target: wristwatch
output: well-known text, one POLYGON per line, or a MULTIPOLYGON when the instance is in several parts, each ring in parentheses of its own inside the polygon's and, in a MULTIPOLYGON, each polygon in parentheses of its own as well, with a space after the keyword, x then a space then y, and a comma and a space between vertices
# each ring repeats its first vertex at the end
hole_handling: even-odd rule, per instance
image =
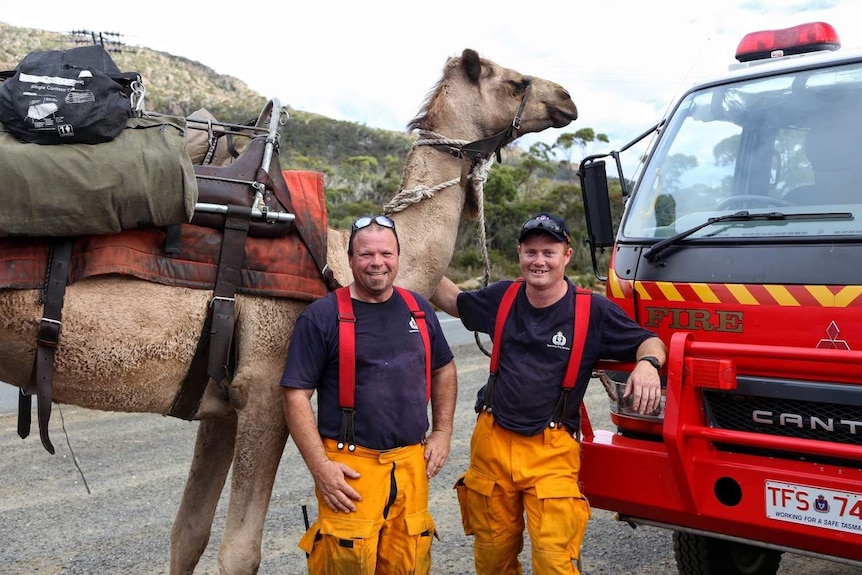
POLYGON ((645 361, 649 363, 658 371, 660 371, 662 367, 662 364, 659 359, 653 356, 645 356, 638 359, 638 362, 645 361))

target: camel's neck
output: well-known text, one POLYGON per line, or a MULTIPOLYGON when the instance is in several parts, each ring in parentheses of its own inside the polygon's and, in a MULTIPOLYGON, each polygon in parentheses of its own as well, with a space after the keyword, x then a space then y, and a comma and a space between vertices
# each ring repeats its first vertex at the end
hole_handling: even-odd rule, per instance
POLYGON ((408 191, 419 197, 424 190, 433 189, 448 182, 456 182, 434 192, 433 196, 425 198, 393 214, 402 248, 397 284, 414 290, 429 297, 444 274, 452 258, 466 193, 460 188, 461 160, 433 147, 421 146, 413 149, 407 157, 401 192, 408 191))

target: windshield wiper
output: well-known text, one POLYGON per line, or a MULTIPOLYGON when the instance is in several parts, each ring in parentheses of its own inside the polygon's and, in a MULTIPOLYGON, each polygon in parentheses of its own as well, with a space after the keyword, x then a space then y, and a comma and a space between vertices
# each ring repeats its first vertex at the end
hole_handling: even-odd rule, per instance
POLYGON ((661 253, 671 246, 680 243, 683 239, 708 226, 718 223, 727 222, 765 220, 776 221, 799 220, 830 220, 853 219, 852 213, 848 212, 805 213, 793 214, 785 214, 781 212, 751 213, 745 209, 734 213, 710 218, 703 223, 658 242, 654 244, 644 252, 644 258, 650 263, 655 263, 661 253))

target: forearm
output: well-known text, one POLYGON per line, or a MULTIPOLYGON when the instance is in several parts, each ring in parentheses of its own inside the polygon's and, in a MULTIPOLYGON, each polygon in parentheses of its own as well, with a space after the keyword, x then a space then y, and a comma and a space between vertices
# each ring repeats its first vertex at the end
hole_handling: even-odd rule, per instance
POLYGON ((657 358, 664 365, 667 359, 667 349, 661 339, 656 337, 645 340, 638 347, 636 354, 637 359, 648 356, 652 356, 657 358))
POLYGON ((432 431, 438 431, 452 434, 454 427, 454 416, 457 399, 457 372, 454 361, 435 371, 432 375, 431 404, 432 418, 432 431))
POLYGON ((461 291, 450 279, 444 276, 440 281, 430 299, 431 303, 453 317, 459 317, 459 313, 457 307, 457 299, 458 295, 461 291))
POLYGON ((288 430, 312 475, 316 475, 319 468, 329 460, 327 456, 318 430, 317 425, 310 401, 311 392, 305 390, 293 388, 283 388, 283 411, 288 430))

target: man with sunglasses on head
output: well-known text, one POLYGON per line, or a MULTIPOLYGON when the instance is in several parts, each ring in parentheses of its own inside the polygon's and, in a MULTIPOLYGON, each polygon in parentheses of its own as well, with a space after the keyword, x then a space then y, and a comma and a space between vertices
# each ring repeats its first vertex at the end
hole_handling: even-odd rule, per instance
POLYGON ((457 377, 453 356, 432 307, 424 297, 393 285, 398 271, 400 249, 394 221, 385 215, 360 217, 352 225, 347 254, 354 280, 350 285, 310 304, 296 322, 282 379, 284 413, 289 430, 314 479, 319 515, 298 544, 307 553, 309 575, 430 573, 431 541, 437 532, 428 507, 430 478, 438 474, 449 455, 457 391, 457 377), (317 391, 317 420, 310 403, 313 392, 317 391), (432 422, 430 434, 427 406, 430 399, 432 422))
POLYGON ((500 281, 476 291, 463 292, 444 276, 430 300, 449 314, 460 318, 467 329, 492 335, 491 376, 479 391, 476 404, 478 416, 472 438, 468 471, 456 483, 465 534, 474 536, 474 562, 477 575, 511 575, 523 572, 518 557, 523 548, 524 515, 531 540, 533 572, 543 574, 579 574, 580 548, 591 509, 579 487, 580 450, 578 441, 579 409, 596 360, 604 359, 635 362, 625 390, 639 413, 652 413, 660 406, 661 392, 659 372, 666 358, 666 348, 659 338, 630 319, 623 310, 604 297, 576 287, 564 274, 572 255, 571 234, 562 218, 543 212, 523 223, 517 245, 521 276, 518 281, 500 281))

